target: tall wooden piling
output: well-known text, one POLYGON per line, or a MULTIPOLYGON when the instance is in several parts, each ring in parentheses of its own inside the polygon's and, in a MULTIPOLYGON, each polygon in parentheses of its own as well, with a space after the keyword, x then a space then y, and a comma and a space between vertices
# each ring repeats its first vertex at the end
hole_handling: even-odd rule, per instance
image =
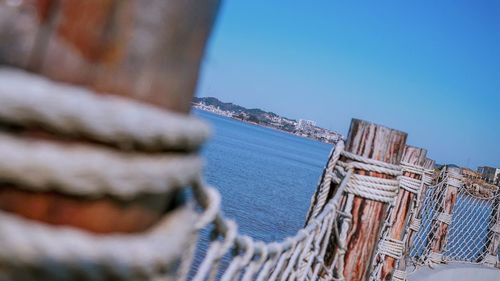
POLYGON ((180 1, 148 0, 28 0, 24 1, 0 1, 0 64, 9 65, 40 73, 49 78, 90 88, 99 92, 125 96, 148 102, 157 106, 180 112, 187 112, 190 107, 206 42, 218 9, 219 0, 198 1, 194 0, 180 1))
MULTIPOLYGON (((82 86, 99 94, 109 94, 123 96, 161 108, 184 113, 189 111, 205 45, 218 8, 218 0, 201 1, 123 0, 31 0, 27 1, 0 1, 0 64, 31 71, 56 81, 82 86)), ((0 208, 34 219, 55 224, 69 225, 100 233, 142 231, 158 220, 161 215, 168 207, 169 198, 162 196, 143 196, 129 202, 120 202, 108 197, 95 200, 88 200, 55 192, 29 192, 6 185, 0 185, 0 208), (48 212, 55 209, 60 212, 48 212)), ((39 128, 35 128, 33 135, 42 135, 39 128)), ((76 144, 87 140, 75 139, 76 144)))
POLYGON ((416 225, 412 225, 410 222, 409 230, 409 234, 407 246, 409 250, 413 245, 413 241, 415 236, 419 229, 421 220, 422 219, 422 215, 421 211, 424 206, 425 201, 428 188, 434 183, 436 175, 435 168, 435 161, 429 158, 425 158, 423 167, 424 169, 424 175, 423 184, 421 190, 417 199, 417 204, 415 208, 414 214, 411 219, 416 225))
MULTIPOLYGON (((70 90, 81 94, 93 101, 110 101, 113 105, 120 104, 119 100, 98 99, 99 95, 112 95, 124 97, 157 108, 153 109, 139 105, 145 112, 158 113, 158 109, 173 111, 185 115, 189 112, 206 43, 218 10, 219 0, 198 1, 194 0, 24 0, 20 1, 0 1, 0 65, 6 73, 15 73, 24 79, 32 79, 33 75, 27 75, 20 70, 36 74, 37 81, 53 80, 61 90, 60 84, 82 87, 89 91, 70 90)), ((68 238, 99 241, 116 241, 115 247, 121 249, 128 246, 128 238, 135 243, 149 242, 152 229, 164 231, 165 242, 157 247, 176 245, 180 247, 187 246, 193 236, 195 211, 179 198, 181 185, 169 190, 153 192, 139 189, 132 197, 122 198, 111 193, 85 194, 59 189, 35 190, 21 184, 8 183, 3 177, 0 181, 0 209, 3 213, 14 213, 35 230, 39 229, 68 238), (84 230, 84 235, 72 235, 48 224, 84 230)), ((39 236, 35 233, 26 233, 33 235, 29 242, 39 243, 29 255, 29 262, 15 263, 15 259, 27 254, 22 251, 11 259, 0 261, 0 280, 53 280, 52 275, 58 280, 111 280, 148 279, 145 275, 151 274, 156 278, 176 280, 182 266, 181 255, 186 255, 172 247, 157 254, 153 262, 139 258, 140 263, 122 262, 124 255, 101 248, 92 253, 93 260, 81 259, 66 238, 58 245, 57 257, 51 256, 41 244, 57 241, 58 236, 39 236), (76 258, 65 259, 58 255, 66 251, 75 253, 76 258), (109 268, 109 256, 114 263, 118 268, 109 268), (98 255, 100 249, 104 254, 104 258, 98 255), (169 258, 162 259, 164 253, 169 258)), ((119 143, 103 143, 79 131, 66 134, 34 121, 25 124, 0 124, 0 131, 22 142, 54 146, 60 151, 82 148, 104 155, 112 154, 122 160, 135 157, 166 159, 171 155, 183 156, 180 152, 193 156, 195 148, 169 146, 133 147, 119 143)), ((132 116, 127 125, 131 127, 150 124, 137 124, 133 105, 125 112, 132 116)), ((83 118, 79 116, 56 120, 76 127, 83 118)), ((91 116, 105 118, 114 112, 99 112, 91 116)), ((44 94, 51 94, 53 83, 47 83, 44 94)), ((9 234, 3 227, 0 237, 9 234)), ((144 177, 151 177, 145 171, 141 171, 144 177)), ((95 185, 105 181, 95 180, 95 185)), ((149 247, 141 247, 146 253, 149 247)), ((99 158, 95 162, 106 162, 99 158)))
MULTIPOLYGON (((415 207, 419 190, 414 190, 401 188, 396 198, 394 206, 390 214, 388 222, 389 228, 387 238, 393 241, 400 241, 404 245, 406 244, 405 237, 405 231, 408 225, 410 216, 415 215, 415 207)), ((427 152, 425 149, 410 146, 406 146, 402 157, 401 164, 403 167, 408 166, 412 169, 404 170, 402 176, 421 181, 423 176, 423 167, 427 152)), ((379 276, 380 280, 391 280, 394 269, 397 268, 398 261, 405 262, 390 255, 385 255, 383 259, 383 265, 379 276)))
POLYGON ((500 268, 499 256, 498 253, 500 245, 500 187, 498 187, 495 195, 496 197, 493 202, 493 207, 491 215, 490 228, 491 236, 486 247, 486 251, 484 260, 485 264, 495 267, 500 268))
MULTIPOLYGON (((345 280, 358 281, 366 280, 379 237, 383 221, 387 214, 387 208, 388 204, 347 193, 343 195, 341 209, 352 217, 345 238, 345 254, 342 258, 342 266, 336 268, 337 274, 343 275, 345 280)), ((356 155, 395 165, 399 165, 406 142, 407 134, 399 131, 353 118, 346 143, 345 150, 356 155)), ((380 173, 365 171, 361 169, 355 169, 353 173, 372 177, 390 179, 395 177, 380 173)), ((338 245, 332 243, 327 256, 327 263, 333 263, 332 254, 338 250, 338 245)), ((348 162, 353 161, 344 157, 340 160, 348 162)))
POLYGON ((431 251, 428 258, 435 263, 439 263, 443 261, 442 256, 445 249, 448 232, 452 218, 452 214, 457 198, 459 190, 462 184, 461 173, 461 169, 454 167, 446 167, 446 176, 447 180, 445 189, 437 191, 442 194, 437 195, 437 198, 441 198, 440 203, 435 211, 437 212, 437 229, 431 234, 429 246, 431 251))

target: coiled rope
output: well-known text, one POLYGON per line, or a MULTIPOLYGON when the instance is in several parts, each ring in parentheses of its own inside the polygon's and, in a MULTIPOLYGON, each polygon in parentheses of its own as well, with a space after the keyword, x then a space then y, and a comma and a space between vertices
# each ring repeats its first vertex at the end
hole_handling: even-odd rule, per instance
MULTIPOLYGON (((0 133, 0 181, 33 191, 58 191, 72 195, 96 198, 108 195, 121 200, 130 200, 142 194, 164 194, 188 186, 198 178, 201 172, 201 161, 195 152, 210 133, 208 127, 194 118, 166 112, 150 106, 122 98, 93 93, 85 89, 53 82, 42 77, 13 69, 0 68, 0 124, 7 128, 9 133, 0 133), (31 138, 20 133, 18 129, 40 128, 58 136, 84 138, 85 142, 60 142, 31 138)), ((174 265, 179 264, 183 252, 192 245, 196 234, 195 228, 196 216, 193 206, 185 205, 167 213, 155 227, 144 233, 99 235, 69 227, 49 225, 21 218, 16 215, 0 212, 0 257, 2 268, 19 269, 15 274, 23 274, 24 278, 33 274, 49 275, 51 280, 67 280, 82 276, 94 280, 117 278, 124 280, 155 280, 167 277, 181 280, 183 272, 177 272, 174 265)), ((2 271, 0 278, 14 279, 20 276, 9 276, 13 271, 2 271)))
POLYGON ((152 106, 111 95, 96 94, 84 88, 51 81, 41 76, 10 68, 0 68, 0 121, 11 124, 24 126, 35 125, 51 130, 58 134, 73 136, 82 136, 101 142, 128 149, 138 147, 145 151, 195 150, 206 140, 210 132, 209 128, 202 122, 194 118, 158 109, 152 106))

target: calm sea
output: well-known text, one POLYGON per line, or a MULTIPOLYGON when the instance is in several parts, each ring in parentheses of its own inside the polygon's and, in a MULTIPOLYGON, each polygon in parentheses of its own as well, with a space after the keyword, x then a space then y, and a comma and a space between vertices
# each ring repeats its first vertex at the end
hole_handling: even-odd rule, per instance
POLYGON ((244 123, 228 118, 195 109, 194 114, 207 122, 212 126, 214 133, 212 138, 205 146, 202 152, 206 162, 204 173, 206 181, 217 188, 222 196, 222 208, 225 215, 236 220, 239 226, 239 231, 256 239, 268 242, 281 239, 294 234, 303 226, 306 213, 309 207, 311 197, 314 192, 332 146, 330 145, 267 128, 244 123))

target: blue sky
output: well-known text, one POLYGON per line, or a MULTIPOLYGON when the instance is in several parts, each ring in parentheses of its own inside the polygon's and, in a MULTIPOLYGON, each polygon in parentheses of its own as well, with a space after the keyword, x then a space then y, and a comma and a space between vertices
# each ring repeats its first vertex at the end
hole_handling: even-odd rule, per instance
POLYGON ((207 51, 197 92, 197 96, 213 96, 248 107, 257 107, 289 117, 316 120, 321 126, 347 133, 351 118, 359 118, 382 124, 409 133, 409 144, 428 148, 428 156, 442 163, 453 163, 474 168, 479 165, 500 166, 500 1, 342 1, 326 0, 304 1, 276 0, 228 0, 222 5, 218 21, 207 51))

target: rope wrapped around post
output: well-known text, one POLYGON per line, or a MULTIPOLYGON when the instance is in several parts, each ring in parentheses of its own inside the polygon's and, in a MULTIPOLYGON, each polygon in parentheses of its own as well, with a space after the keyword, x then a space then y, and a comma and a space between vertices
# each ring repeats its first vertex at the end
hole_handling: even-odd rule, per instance
MULTIPOLYGON (((68 196, 81 196, 85 201, 108 197, 126 202, 140 196, 164 194, 173 195, 189 185, 198 178, 201 172, 201 159, 194 153, 208 136, 209 128, 202 122, 190 117, 163 111, 151 106, 123 98, 100 95, 79 87, 55 83, 40 76, 13 69, 1 68, 0 76, 0 123, 8 129, 0 133, 0 176, 1 182, 22 188, 22 192, 37 194, 45 192, 60 192, 68 196), (65 136, 67 141, 55 141, 51 138, 39 139, 24 135, 25 129, 34 127, 45 129, 48 135, 65 136), (85 142, 70 143, 70 139, 85 137, 85 142)), ((196 219, 195 211, 190 205, 177 204, 144 232, 100 234, 66 225, 51 225, 12 213, 1 201, 4 211, 0 211, 0 266, 0 279, 69 280, 77 276, 90 279, 111 279, 130 280, 163 278, 167 280, 181 280, 183 274, 176 265, 184 266, 185 260, 191 257, 182 254, 197 236, 194 227, 196 219)))
MULTIPOLYGON (((393 201, 398 191, 398 176, 402 173, 399 165, 407 134, 361 120, 353 119, 346 143, 346 153, 340 156, 339 163, 345 163, 354 167, 352 183, 358 183, 357 187, 348 187, 342 196, 340 212, 345 215, 339 222, 338 238, 332 235, 330 239, 328 251, 325 256, 325 261, 328 266, 327 272, 332 274, 338 280, 365 280, 369 273, 371 262, 381 228, 381 223, 386 214, 387 208, 393 201), (359 165, 361 161, 371 165, 359 165)), ((329 194, 338 194, 338 186, 331 184, 329 194)))
POLYGON ((449 226, 452 222, 453 218, 453 212, 459 190, 463 185, 463 179, 460 168, 445 167, 444 177, 445 179, 445 184, 442 189, 438 190, 436 195, 438 199, 438 203, 436 206, 434 218, 437 224, 429 234, 429 242, 427 247, 429 252, 428 257, 428 262, 432 264, 440 263, 444 262, 443 257, 443 253, 446 246, 447 236, 449 233, 449 226))
MULTIPOLYGON (((423 166, 427 150, 407 145, 404 150, 401 162, 401 168, 402 174, 399 178, 399 191, 395 200, 390 207, 386 219, 374 262, 370 280, 391 280, 394 270, 400 270, 400 278, 407 267, 403 259, 407 252, 408 239, 411 232, 410 222, 416 217, 415 213, 420 192, 424 184, 423 180, 424 174, 424 170, 423 166)), ((415 227, 415 220, 413 226, 415 227)))
MULTIPOLYGON (((237 227, 235 223, 224 218, 220 210, 220 197, 215 189, 206 187, 202 180, 198 179, 193 186, 195 197, 198 203, 204 210, 197 225, 200 229, 209 225, 213 226, 213 239, 200 267, 194 274, 193 281, 212 280, 217 276, 221 276, 222 280, 233 280, 240 277, 244 280, 287 280, 291 278, 299 280, 306 280, 307 276, 318 276, 326 267, 323 259, 326 249, 327 236, 336 231, 333 229, 338 216, 338 203, 342 192, 346 189, 352 174, 352 167, 346 172, 340 164, 332 165, 330 161, 337 161, 331 158, 325 170, 333 167, 333 171, 341 171, 341 175, 335 175, 330 178, 333 182, 340 184, 340 193, 329 200, 323 207, 319 214, 310 220, 303 229, 299 230, 295 236, 289 237, 280 242, 264 243, 237 233, 237 227), (229 253, 232 248, 235 254, 227 267, 221 267, 220 262, 221 258, 229 253)), ((343 144, 338 144, 332 154, 342 154, 343 144)))
POLYGON ((241 277, 244 280, 314 280, 322 276, 330 280, 339 280, 334 274, 333 268, 338 263, 326 264, 325 255, 333 254, 337 260, 341 259, 345 253, 345 247, 341 246, 334 253, 330 252, 330 239, 334 239, 337 245, 345 245, 345 230, 336 225, 348 223, 351 218, 348 214, 339 210, 341 199, 347 194, 359 196, 387 204, 393 200, 398 188, 398 179, 376 179, 363 175, 354 175, 355 171, 362 169, 368 172, 383 173, 397 178, 401 174, 400 166, 379 161, 353 154, 344 150, 344 145, 341 141, 336 146, 330 157, 313 199, 319 206, 311 207, 309 219, 304 228, 298 231, 296 235, 285 239, 281 242, 265 243, 254 240, 244 235, 234 234, 236 226, 225 218, 219 209, 220 200, 214 189, 206 187, 200 178, 193 186, 195 197, 200 205, 205 210, 201 217, 203 222, 199 227, 209 224, 213 227, 213 239, 201 265, 194 275, 194 281, 213 280, 214 276, 221 276, 222 280, 233 280, 241 277), (234 255, 227 266, 221 265, 219 261, 232 251, 234 255), (338 186, 332 197, 325 201, 325 194, 331 193, 330 184, 338 186))

